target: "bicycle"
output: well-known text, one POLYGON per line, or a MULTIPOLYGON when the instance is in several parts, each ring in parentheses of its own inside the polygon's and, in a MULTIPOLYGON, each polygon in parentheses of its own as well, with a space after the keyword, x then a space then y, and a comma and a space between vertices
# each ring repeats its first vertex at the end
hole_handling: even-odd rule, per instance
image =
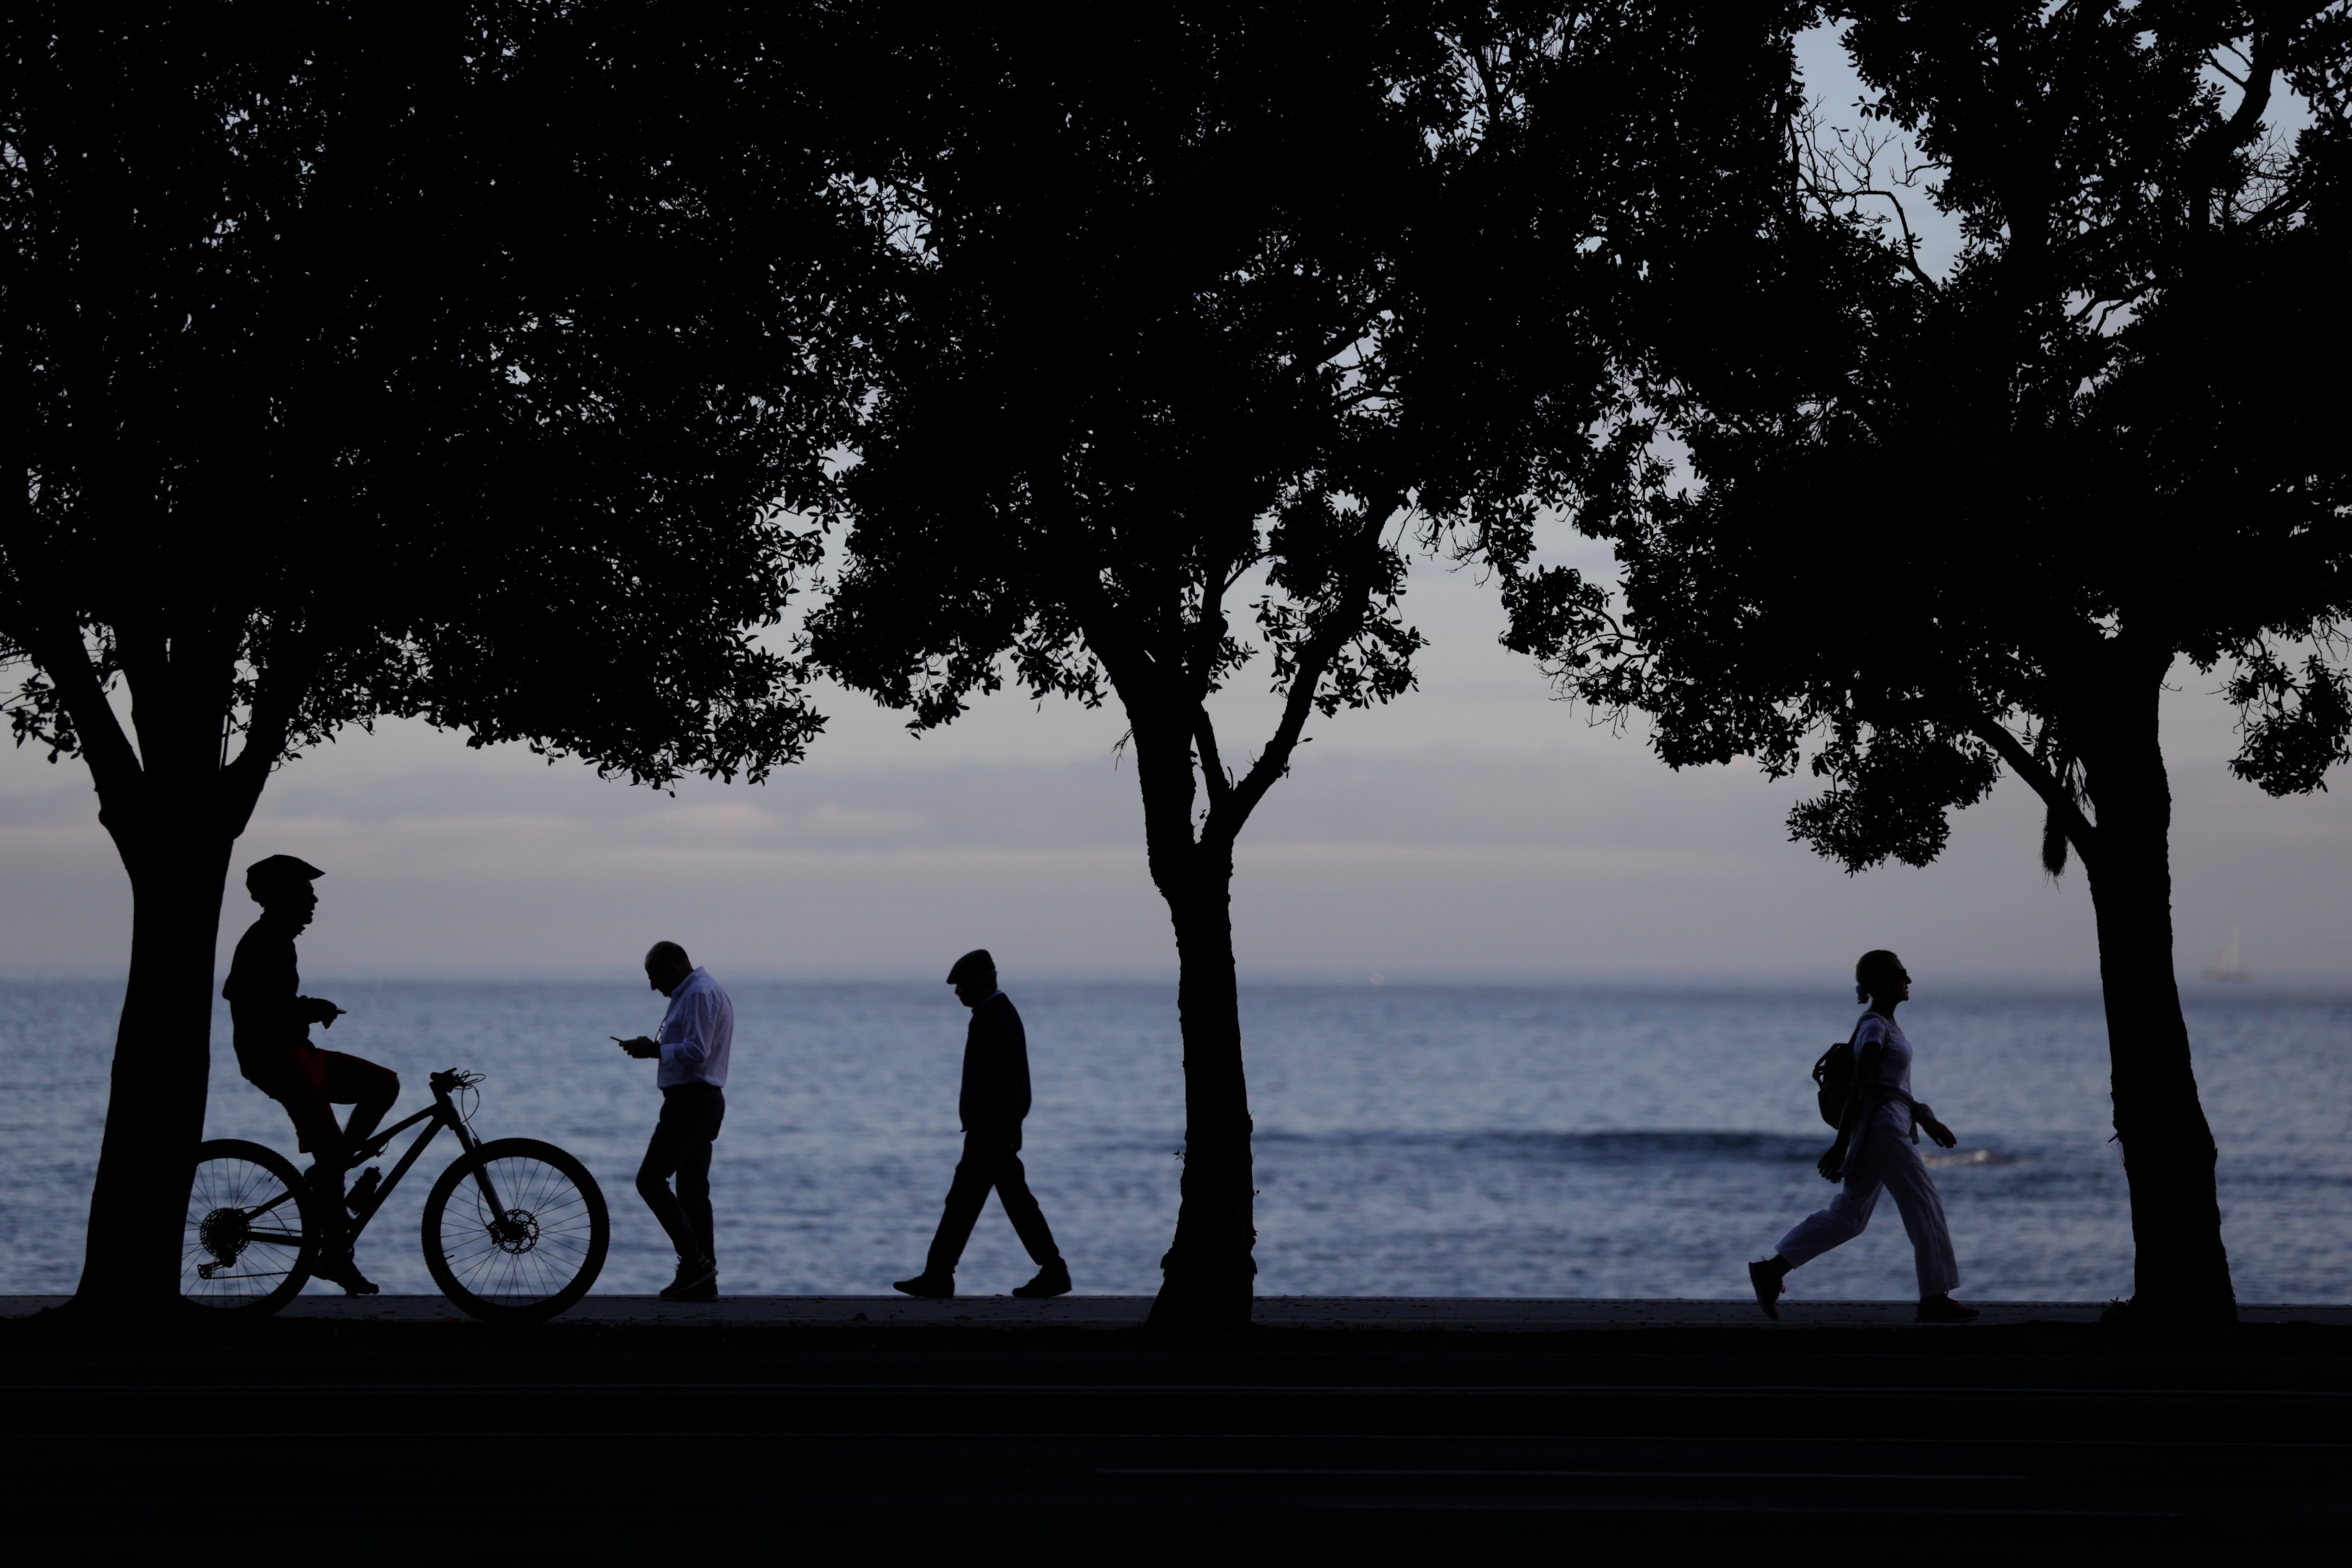
MULTIPOLYGON (((610 1241, 610 1216, 602 1193, 583 1163, 552 1144, 521 1137, 483 1142, 469 1125, 474 1106, 459 1110, 455 1096, 477 1089, 484 1075, 451 1068, 429 1076, 435 1104, 373 1135, 350 1155, 352 1168, 382 1157, 397 1136, 421 1122, 428 1124, 384 1180, 373 1168, 351 1187, 349 1239, 352 1244, 443 1127, 455 1131, 463 1148, 426 1196, 422 1230, 424 1256, 434 1280, 451 1301, 478 1319, 531 1321, 553 1317, 578 1302, 600 1273, 610 1241)), ((277 1312, 299 1293, 319 1259, 322 1196, 283 1154, 243 1140, 211 1140, 200 1144, 184 1232, 183 1295, 196 1306, 258 1317, 277 1312)))

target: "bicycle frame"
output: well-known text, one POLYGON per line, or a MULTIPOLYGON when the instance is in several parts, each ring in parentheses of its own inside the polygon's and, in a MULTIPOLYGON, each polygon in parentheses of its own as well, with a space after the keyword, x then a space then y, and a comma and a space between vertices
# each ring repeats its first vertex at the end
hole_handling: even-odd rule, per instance
MULTIPOLYGON (((454 1131, 467 1152, 480 1147, 483 1142, 457 1110, 451 1096, 452 1090, 476 1081, 454 1069, 432 1074, 428 1080, 436 1103, 392 1126, 379 1131, 350 1155, 352 1168, 382 1156, 399 1134, 422 1122, 430 1123, 359 1208, 352 1212, 347 1237, 353 1245, 396 1186, 445 1125, 454 1131)), ((486 1168, 477 1167, 475 1176, 492 1215, 504 1214, 486 1168)))

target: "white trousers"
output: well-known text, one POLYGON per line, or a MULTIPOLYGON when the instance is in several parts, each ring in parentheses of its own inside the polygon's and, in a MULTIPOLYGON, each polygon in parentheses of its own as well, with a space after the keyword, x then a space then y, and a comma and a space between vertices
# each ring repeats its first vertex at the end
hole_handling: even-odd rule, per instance
POLYGON ((1916 1148, 1883 1112, 1866 1123, 1858 1148, 1847 1163, 1842 1189, 1827 1206, 1801 1221, 1782 1237, 1776 1249, 1793 1268, 1863 1234, 1883 1189, 1892 1194, 1914 1250, 1921 1299, 1948 1293, 1959 1283, 1957 1263, 1939 1198, 1916 1148))

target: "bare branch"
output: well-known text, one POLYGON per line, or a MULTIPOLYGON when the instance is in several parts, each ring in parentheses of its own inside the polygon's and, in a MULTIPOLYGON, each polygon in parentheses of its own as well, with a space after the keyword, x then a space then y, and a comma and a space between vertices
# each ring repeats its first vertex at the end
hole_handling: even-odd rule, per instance
POLYGON ((1355 564, 1335 605, 1297 657, 1282 717, 1274 733, 1246 775, 1235 784, 1223 813, 1213 811, 1203 837, 1213 834, 1230 841, 1265 795, 1286 770, 1300 738, 1322 679, 1339 653, 1361 629, 1369 610, 1378 561, 1388 519, 1405 504, 1401 491, 1389 497, 1384 505, 1366 507, 1366 521, 1358 535, 1355 564))
POLYGON ((1232 777, 1222 763, 1213 721, 1204 704, 1196 708, 1194 721, 1194 739, 1213 816, 1230 802, 1234 788, 1232 777))
POLYGON ((49 679, 73 728, 77 748, 90 770, 102 801, 136 788, 143 781, 145 769, 114 711, 98 671, 92 666, 81 637, 69 626, 62 626, 45 616, 21 615, 8 628, 8 636, 18 644, 49 679))

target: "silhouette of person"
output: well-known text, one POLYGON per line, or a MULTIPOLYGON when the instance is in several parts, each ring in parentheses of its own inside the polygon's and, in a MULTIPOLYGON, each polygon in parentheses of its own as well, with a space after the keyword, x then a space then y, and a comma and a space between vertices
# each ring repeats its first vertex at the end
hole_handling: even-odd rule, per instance
POLYGON ((1958 1283, 1958 1267, 1939 1197, 1915 1145, 1923 1128, 1941 1148, 1954 1147, 1956 1135, 1910 1094, 1911 1044, 1895 1022, 1896 1006, 1910 996, 1911 978, 1895 952, 1877 949, 1862 955, 1855 969, 1857 1000, 1869 1004, 1854 1035, 1855 1068, 1836 1138, 1817 1164, 1822 1177, 1844 1184, 1829 1205, 1799 1223, 1778 1244, 1774 1257, 1749 1265, 1751 1286, 1766 1316, 1776 1319, 1787 1272, 1863 1233, 1882 1190, 1892 1193, 1914 1250, 1920 1296, 1916 1316, 1921 1321, 1958 1322, 1975 1319, 1979 1312, 1952 1300, 1948 1292, 1958 1283))
POLYGON ((312 1272, 356 1296, 376 1294, 377 1287, 360 1273, 352 1256, 343 1179, 355 1154, 398 1098, 400 1080, 393 1071, 355 1056, 318 1048, 309 1039, 310 1024, 330 1027, 343 1010, 325 1000, 300 995, 295 938, 311 923, 319 900, 313 882, 325 873, 293 856, 274 855, 252 864, 245 874, 248 892, 264 911, 237 942, 222 994, 231 1005, 234 1046, 243 1077, 284 1106, 294 1124, 299 1148, 314 1156, 310 1178, 322 1211, 320 1258, 312 1272), (332 1108, 339 1103, 353 1107, 347 1122, 339 1122, 332 1108))
POLYGON ((681 945, 664 940, 654 944, 643 961, 649 985, 669 999, 657 1040, 640 1037, 616 1042, 632 1058, 659 1060, 656 1080, 664 1103, 636 1177, 636 1188, 671 1241, 678 1258, 676 1278, 658 1293, 667 1300, 706 1300, 718 1297, 714 1217, 709 1177, 715 1141, 723 1121, 734 1016, 730 998, 705 969, 694 966, 681 945))
POLYGON ((1024 1029, 1011 999, 999 988, 992 956, 985 949, 970 952, 955 961, 946 980, 972 1014, 968 1028, 959 1106, 965 1143, 924 1268, 912 1279, 894 1282, 894 1289, 918 1297, 947 1298, 954 1296, 953 1274, 990 1190, 994 1189, 1017 1235, 1040 1271, 1012 1293, 1018 1298, 1048 1298, 1069 1292, 1072 1281, 1040 1207, 1027 1184, 1021 1159, 1022 1123, 1032 1105, 1024 1029))

